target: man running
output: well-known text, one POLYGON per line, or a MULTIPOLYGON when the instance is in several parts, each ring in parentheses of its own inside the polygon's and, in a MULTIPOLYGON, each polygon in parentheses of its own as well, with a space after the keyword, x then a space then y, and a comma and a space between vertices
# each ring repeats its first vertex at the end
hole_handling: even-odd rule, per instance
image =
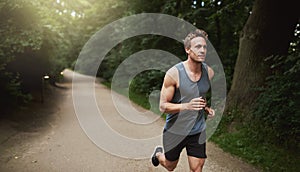
POLYGON ((215 116, 215 111, 209 107, 206 106, 206 94, 210 88, 210 81, 214 74, 213 70, 203 62, 205 61, 207 50, 207 42, 208 36, 205 31, 198 29, 188 34, 184 41, 184 45, 187 56, 187 60, 179 63, 169 69, 166 73, 161 91, 160 102, 160 111, 168 114, 167 115, 166 122, 163 133, 163 147, 156 147, 152 157, 152 162, 154 166, 158 166, 160 164, 168 170, 173 171, 176 167, 182 150, 186 148, 190 170, 194 172, 201 172, 206 158, 206 136, 205 131, 206 127, 205 118, 205 112, 211 117, 215 116))

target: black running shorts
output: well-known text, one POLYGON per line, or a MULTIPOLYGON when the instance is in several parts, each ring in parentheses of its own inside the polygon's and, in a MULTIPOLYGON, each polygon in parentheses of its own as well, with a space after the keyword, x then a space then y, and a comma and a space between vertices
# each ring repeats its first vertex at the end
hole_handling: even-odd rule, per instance
POLYGON ((184 136, 171 133, 164 130, 163 137, 163 145, 166 159, 170 161, 175 161, 179 159, 181 151, 186 147, 187 155, 190 156, 198 158, 207 158, 206 151, 206 134, 204 130, 203 132, 193 135, 184 136))

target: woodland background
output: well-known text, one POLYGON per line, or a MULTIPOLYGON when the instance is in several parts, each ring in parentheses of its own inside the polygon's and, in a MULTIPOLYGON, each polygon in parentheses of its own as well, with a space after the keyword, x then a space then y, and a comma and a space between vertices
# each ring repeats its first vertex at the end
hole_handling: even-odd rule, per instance
MULTIPOLYGON (((45 85, 49 84, 53 85, 61 80, 60 72, 66 68, 73 68, 77 58, 82 48, 92 35, 107 24, 123 17, 141 13, 165 13, 183 19, 206 31, 209 35, 209 39, 218 53, 225 70, 228 94, 225 114, 212 140, 225 150, 237 155, 267 171, 295 171, 299 169, 300 105, 300 88, 299 84, 300 68, 299 47, 300 27, 299 6, 295 0, 282 1, 266 0, 262 1, 240 0, 233 1, 227 0, 155 0, 151 1, 133 0, 22 0, 0 0, 0 40, 0 91, 1 115, 9 115, 15 109, 22 107, 33 101, 39 101, 45 85), (50 76, 49 80, 43 76, 50 76)), ((149 35, 131 38, 124 41, 110 51, 98 70, 98 76, 104 79, 106 84, 110 83, 115 70, 122 61, 135 52, 148 49, 161 49, 174 54, 184 60, 186 56, 181 43, 162 36, 149 35)), ((144 71, 134 78, 130 86, 130 98, 145 107, 149 107, 147 100, 152 90, 156 90, 161 88, 164 73, 157 71, 144 71)), ((81 71, 88 74, 90 71, 81 71)))

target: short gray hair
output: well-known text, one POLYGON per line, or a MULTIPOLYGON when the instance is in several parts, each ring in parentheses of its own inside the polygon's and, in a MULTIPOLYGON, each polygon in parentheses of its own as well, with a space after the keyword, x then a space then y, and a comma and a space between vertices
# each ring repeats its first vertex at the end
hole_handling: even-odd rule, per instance
POLYGON ((208 39, 208 35, 205 31, 200 29, 196 29, 195 31, 189 33, 184 40, 184 47, 186 48, 190 48, 191 46, 191 40, 195 38, 196 37, 200 37, 204 38, 207 42, 208 39))

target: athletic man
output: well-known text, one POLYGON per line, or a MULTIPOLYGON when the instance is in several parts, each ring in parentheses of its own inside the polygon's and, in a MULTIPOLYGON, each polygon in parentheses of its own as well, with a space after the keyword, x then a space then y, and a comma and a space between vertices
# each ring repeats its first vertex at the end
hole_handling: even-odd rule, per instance
POLYGON ((167 113, 166 123, 164 128, 163 137, 163 148, 157 146, 152 156, 152 162, 154 166, 158 166, 160 164, 168 170, 172 171, 176 168, 182 149, 186 148, 190 170, 194 172, 201 172, 206 158, 206 139, 205 130, 206 126, 205 119, 205 114, 207 113, 209 117, 213 117, 215 114, 214 110, 206 106, 207 105, 205 97, 210 87, 210 81, 214 74, 213 70, 203 62, 205 61, 207 50, 207 35, 205 31, 197 29, 197 30, 188 34, 184 41, 184 45, 187 56, 187 60, 177 64, 168 70, 166 73, 161 91, 160 104, 160 111, 167 113))

